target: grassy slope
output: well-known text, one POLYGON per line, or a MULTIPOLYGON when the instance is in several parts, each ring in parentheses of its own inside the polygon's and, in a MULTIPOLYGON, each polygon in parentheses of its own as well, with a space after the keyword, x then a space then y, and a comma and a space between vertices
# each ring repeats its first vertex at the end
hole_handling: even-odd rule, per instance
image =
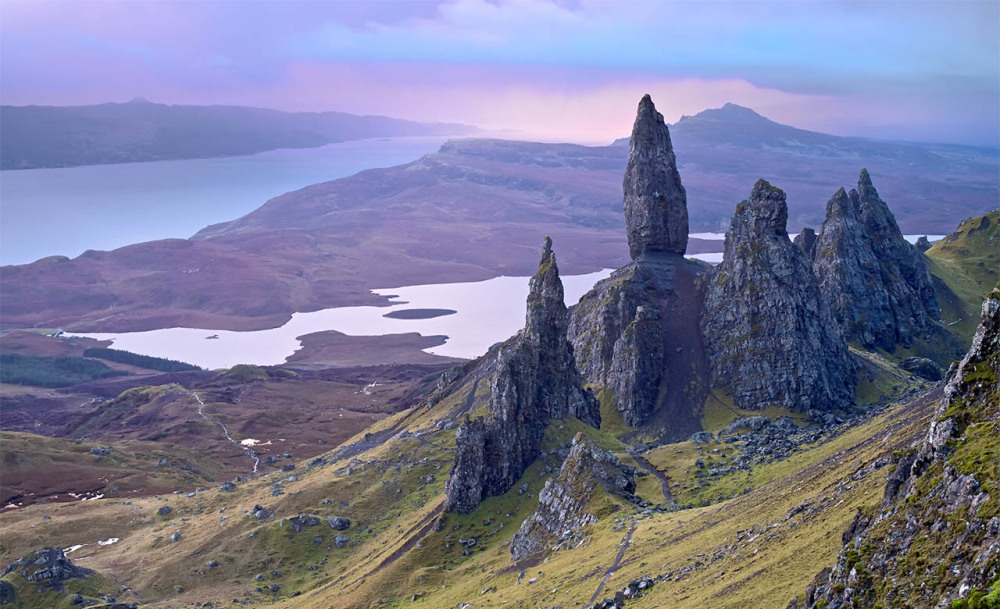
POLYGON ((954 295, 939 294, 939 300, 942 307, 942 318, 963 346, 968 345, 979 322, 979 308, 984 298, 1000 279, 1000 210, 994 210, 982 216, 964 220, 955 232, 933 245, 926 253, 929 269, 954 295))
POLYGON ((58 493, 91 491, 95 493, 119 496, 131 496, 136 493, 165 492, 175 489, 191 490, 200 485, 208 485, 221 471, 221 466, 194 452, 175 446, 155 442, 127 441, 113 443, 114 451, 104 456, 91 454, 90 450, 98 446, 97 442, 80 442, 16 432, 0 432, 0 443, 3 447, 3 477, 0 487, 3 501, 17 495, 34 495, 18 501, 30 502, 58 493), (159 459, 166 459, 172 466, 158 467, 159 459))
MULTIPOLYGON (((446 515, 442 531, 433 530, 451 462, 455 430, 437 430, 437 421, 448 420, 465 407, 473 379, 463 379, 458 389, 429 409, 423 406, 388 417, 365 432, 391 434, 394 438, 338 462, 269 476, 240 485, 234 493, 222 493, 213 488, 191 497, 176 495, 123 502, 110 500, 32 507, 0 515, 1 560, 8 562, 42 545, 90 544, 73 556, 132 587, 142 601, 163 607, 244 597, 270 602, 272 595, 254 588, 278 584, 278 607, 370 607, 381 600, 382 606, 447 607, 470 601, 477 606, 582 606, 596 590, 632 523, 638 521, 635 537, 605 592, 614 590, 631 578, 693 569, 679 581, 663 582, 635 606, 779 606, 801 591, 815 574, 817 564, 832 564, 855 507, 878 502, 887 469, 883 467, 844 485, 842 481, 864 470, 863 465, 919 436, 930 410, 925 402, 896 406, 866 425, 786 461, 764 466, 752 474, 749 494, 708 507, 665 514, 642 515, 630 506, 606 504, 607 516, 591 528, 588 542, 579 548, 556 552, 544 563, 512 565, 506 544, 537 504, 537 493, 560 464, 555 455, 539 461, 522 477, 529 491, 489 499, 471 516, 446 515), (324 518, 340 514, 351 519, 350 544, 339 550, 330 543, 335 532, 324 524, 292 535, 278 521, 306 511, 324 518), (276 518, 260 521, 244 515, 256 503, 276 511, 276 518), (809 501, 822 508, 785 521, 788 510, 809 501), (456 540, 470 537, 478 539, 468 556, 456 540), (122 537, 119 543, 101 548, 93 544, 109 537, 122 537), (174 508, 166 517, 155 513, 164 503, 174 508), (768 530, 752 540, 746 530, 768 530), (182 534, 179 542, 168 541, 173 532, 182 534), (209 560, 218 560, 219 567, 205 568, 209 560), (397 433, 405 429, 419 437, 397 433)), ((546 435, 545 450, 558 449, 579 430, 623 456, 626 448, 612 436, 572 420, 552 423, 546 435)), ((656 479, 647 475, 639 480, 639 494, 654 503, 663 502, 656 479)), ((480 379, 471 411, 480 410, 488 395, 488 379, 480 379)), ((363 433, 352 440, 364 447, 363 433)), ((712 482, 721 487, 737 480, 712 482)))

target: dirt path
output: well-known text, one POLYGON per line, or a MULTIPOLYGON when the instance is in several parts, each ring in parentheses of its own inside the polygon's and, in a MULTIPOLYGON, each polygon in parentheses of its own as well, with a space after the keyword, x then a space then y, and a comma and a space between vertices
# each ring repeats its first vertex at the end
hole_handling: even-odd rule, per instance
POLYGON ((608 569, 605 575, 602 579, 597 589, 587 604, 589 608, 594 604, 603 590, 607 582, 614 574, 621 562, 624 555, 631 543, 631 539, 637 527, 638 521, 636 520, 632 522, 629 530, 623 540, 620 548, 613 563, 608 569))
POLYGON ((676 506, 673 500, 669 488, 669 481, 663 473, 658 470, 646 459, 638 455, 633 455, 633 457, 640 466, 641 468, 654 476, 660 481, 662 493, 668 505, 676 506))
POLYGON ((215 420, 206 415, 203 410, 205 405, 199 395, 193 391, 188 392, 196 399, 199 405, 198 414, 207 421, 217 425, 222 429, 226 438, 235 446, 244 452, 246 455, 254 460, 254 464, 252 472, 254 474, 258 473, 260 459, 251 448, 245 447, 236 441, 229 432, 225 424, 220 421, 215 420))

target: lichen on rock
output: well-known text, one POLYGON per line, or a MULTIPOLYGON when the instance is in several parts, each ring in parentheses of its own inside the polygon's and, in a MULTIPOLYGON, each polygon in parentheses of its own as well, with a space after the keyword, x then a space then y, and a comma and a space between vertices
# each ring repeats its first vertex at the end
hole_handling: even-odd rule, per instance
POLYGON ((877 347, 892 352, 898 345, 909 347, 919 338, 926 336, 940 315, 932 280, 922 254, 904 239, 889 208, 879 196, 867 171, 862 169, 857 189, 847 193, 842 187, 827 203, 826 217, 812 250, 813 266, 822 293, 847 339, 870 349, 877 347))
POLYGON ((624 194, 624 207, 631 258, 635 259, 647 253, 664 252, 682 254, 686 251, 688 236, 688 218, 686 194, 678 173, 668 127, 647 93, 640 101, 630 140, 630 148, 623 186, 624 194))
POLYGON ((583 538, 583 528, 597 521, 598 517, 588 508, 599 489, 631 500, 635 489, 635 469, 625 465, 610 452, 602 449, 580 433, 574 437, 572 447, 555 478, 546 482, 545 486, 539 494, 538 509, 524 521, 510 543, 510 549, 515 561, 543 551, 571 546, 583 538))
POLYGON ((738 205, 726 235, 723 261, 706 278, 706 291, 701 326, 711 369, 713 385, 732 395, 736 406, 747 410, 777 406, 801 412, 827 411, 850 406, 854 401, 854 371, 845 340, 820 293, 810 265, 802 249, 790 241, 786 230, 787 208, 784 191, 760 179, 755 185, 749 198, 738 205))
POLYGON ((447 495, 445 509, 452 512, 467 513, 475 509, 484 498, 501 494, 509 490, 538 455, 544 430, 549 421, 573 416, 593 427, 600 426, 599 404, 591 392, 583 387, 582 379, 576 367, 573 348, 567 339, 568 313, 551 240, 546 237, 538 270, 530 280, 525 328, 485 357, 480 365, 491 367, 493 376, 490 400, 484 418, 464 420, 456 435, 456 460, 446 487, 447 495))

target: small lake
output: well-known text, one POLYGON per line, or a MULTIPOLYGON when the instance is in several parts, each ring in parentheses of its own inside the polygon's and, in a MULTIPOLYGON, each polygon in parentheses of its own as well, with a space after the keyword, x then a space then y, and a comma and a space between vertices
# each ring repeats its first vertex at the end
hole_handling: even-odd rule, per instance
POLYGON ((0 174, 0 264, 22 264, 53 255, 76 257, 87 249, 108 250, 136 243, 165 238, 188 238, 208 225, 236 219, 256 209, 271 198, 302 187, 347 176, 365 169, 401 165, 435 151, 448 139, 445 135, 351 141, 306 149, 285 149, 245 156, 74 167, 50 169, 4 170, 0 174))
MULTIPOLYGON (((442 335, 449 337, 445 344, 425 350, 430 353, 453 357, 472 359, 485 353, 491 345, 509 338, 524 326, 529 277, 497 277, 486 281, 412 286, 372 290, 375 294, 390 297, 391 307, 362 306, 333 308, 309 313, 295 313, 284 326, 267 330, 243 332, 181 328, 175 328, 129 333, 91 333, 74 335, 114 341, 113 348, 186 362, 210 369, 227 368, 237 364, 278 365, 301 346, 296 337, 332 329, 356 337, 417 332, 425 336, 442 335), (406 319, 386 317, 387 313, 414 309, 452 310, 456 312, 429 318, 406 319)), ((566 302, 575 303, 600 280, 610 275, 611 269, 588 274, 562 277, 566 302)))

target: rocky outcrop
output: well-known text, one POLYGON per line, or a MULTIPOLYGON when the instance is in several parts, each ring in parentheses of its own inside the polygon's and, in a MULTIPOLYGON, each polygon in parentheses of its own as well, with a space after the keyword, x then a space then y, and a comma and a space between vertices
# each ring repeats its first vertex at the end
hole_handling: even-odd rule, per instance
POLYGON ((779 406, 802 412, 811 410, 828 411, 853 404, 854 373, 845 341, 821 296, 809 263, 802 250, 790 241, 786 230, 787 210, 784 192, 759 179, 749 198, 739 204, 726 235, 723 261, 708 276, 701 325, 710 365, 713 385, 731 394, 737 407, 751 409, 779 406))
POLYGON ((598 489, 630 499, 635 491, 635 469, 625 465, 609 451, 603 450, 579 433, 573 438, 573 445, 558 474, 554 479, 547 481, 539 496, 538 510, 524 521, 510 543, 510 549, 514 559, 518 560, 543 551, 572 546, 583 538, 582 529, 598 519, 588 508, 598 489))
POLYGON ((800 233, 794 238, 793 243, 800 247, 806 255, 808 259, 812 260, 815 255, 815 250, 817 239, 817 235, 813 229, 805 226, 800 233))
POLYGON ((988 297, 982 306, 982 319, 969 350, 945 390, 945 395, 923 443, 917 450, 901 456, 887 482, 881 507, 860 510, 843 537, 844 546, 833 569, 822 572, 808 592, 805 607, 833 609, 879 606, 925 608, 953 606, 951 602, 970 597, 976 589, 984 590, 1000 576, 1000 477, 996 469, 996 423, 1000 415, 1000 285, 988 297))
POLYGON ((898 344, 908 348, 917 339, 927 334, 940 314, 931 278, 922 255, 904 239, 888 206, 879 197, 866 170, 862 170, 857 189, 846 193, 842 187, 827 204, 827 212, 813 251, 813 266, 820 288, 847 340, 857 342, 869 349, 877 347, 892 352, 898 344))
POLYGON ((701 301, 699 279, 706 266, 684 259, 688 230, 685 192, 679 177, 667 127, 648 96, 641 100, 630 143, 630 154, 624 182, 624 205, 632 263, 618 270, 583 297, 572 313, 569 332, 582 374, 589 382, 609 388, 625 422, 632 426, 658 424, 661 438, 680 440, 701 429, 692 408, 703 399, 705 362, 697 327, 701 301))
POLYGON ((657 111, 648 93, 640 101, 630 140, 630 151, 623 185, 624 195, 624 211, 626 220, 630 253, 633 260, 647 253, 666 253, 685 254, 688 237, 688 216, 685 190, 681 183, 668 129, 661 114, 657 111))
POLYGON ((3 574, 17 573, 27 581, 46 583, 54 585, 65 580, 76 578, 84 578, 94 575, 94 571, 77 566, 69 560, 61 549, 47 547, 27 555, 7 566, 3 574))
POLYGON ((486 356, 480 365, 492 367, 493 378, 490 399, 485 417, 465 420, 456 434, 456 459, 447 486, 446 510, 461 513, 471 512, 485 497, 499 495, 509 490, 538 455, 543 433, 550 420, 573 416, 594 427, 601 425, 599 405, 593 395, 582 386, 582 379, 577 371, 572 347, 567 339, 568 313, 564 303, 563 289, 550 239, 546 237, 539 269, 530 280, 525 329, 486 356))
POLYGON ((908 357, 900 362, 900 367, 904 370, 929 381, 936 382, 942 380, 943 376, 941 368, 934 362, 928 358, 914 357, 908 357))

